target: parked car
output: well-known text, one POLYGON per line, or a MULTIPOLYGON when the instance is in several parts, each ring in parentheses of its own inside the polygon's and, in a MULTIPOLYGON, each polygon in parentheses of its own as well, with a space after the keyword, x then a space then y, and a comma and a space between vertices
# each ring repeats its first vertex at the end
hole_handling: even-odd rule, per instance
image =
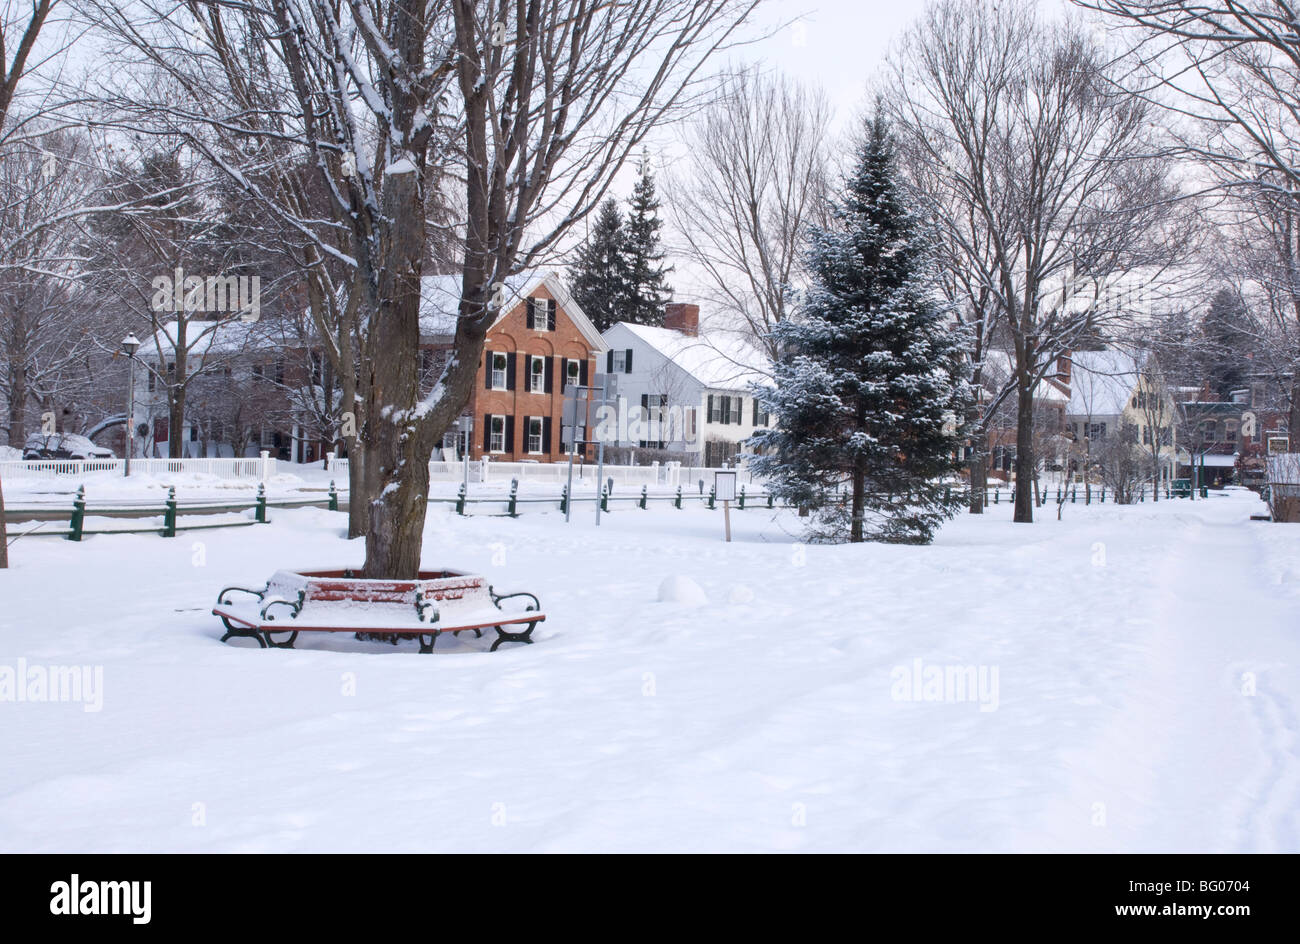
POLYGON ((97 445, 83 435, 72 433, 57 433, 49 435, 31 434, 26 441, 22 457, 27 460, 54 459, 111 459, 116 457, 111 449, 97 445))

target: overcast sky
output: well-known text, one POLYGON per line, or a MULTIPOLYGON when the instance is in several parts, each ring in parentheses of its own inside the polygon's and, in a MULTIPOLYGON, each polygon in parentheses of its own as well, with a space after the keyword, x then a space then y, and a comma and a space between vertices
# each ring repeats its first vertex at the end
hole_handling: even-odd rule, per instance
MULTIPOLYGON (((871 81, 878 77, 890 47, 924 10, 928 0, 770 0, 757 14, 752 35, 767 37, 732 52, 719 64, 758 64, 824 90, 834 111, 832 132, 843 142, 852 134, 855 121, 865 113, 871 81)), ((665 131, 650 146, 659 178, 681 166, 677 159, 682 153, 676 131, 665 131)), ((679 254, 668 260, 677 268, 669 280, 679 301, 698 301, 699 275, 679 254)), ((664 244, 671 253, 677 240, 662 183, 664 244)), ((626 168, 616 181, 617 197, 627 198, 635 179, 635 168, 626 168)), ((1041 9, 1050 14, 1070 6, 1067 0, 1039 0, 1041 9)), ((710 321, 706 303, 702 304, 701 319, 710 321)), ((576 238, 580 242, 585 228, 580 225, 576 238)))

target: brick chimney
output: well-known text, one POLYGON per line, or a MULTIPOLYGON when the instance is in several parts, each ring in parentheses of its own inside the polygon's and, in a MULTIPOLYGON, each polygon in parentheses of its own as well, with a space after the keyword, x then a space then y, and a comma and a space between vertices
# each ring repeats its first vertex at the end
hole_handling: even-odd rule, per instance
POLYGON ((698 336, 699 318, 699 306, 694 304, 680 303, 668 303, 665 309, 664 327, 677 331, 685 335, 693 337, 698 336))

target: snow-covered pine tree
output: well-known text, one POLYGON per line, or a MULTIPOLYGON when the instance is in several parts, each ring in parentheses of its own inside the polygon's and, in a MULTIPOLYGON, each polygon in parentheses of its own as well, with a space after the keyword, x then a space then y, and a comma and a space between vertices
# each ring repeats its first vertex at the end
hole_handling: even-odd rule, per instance
POLYGON ((626 320, 633 290, 627 254, 627 234, 622 215, 615 200, 611 198, 603 202, 598 211, 594 225, 587 239, 577 251, 571 270, 570 290, 575 300, 601 333, 620 320, 626 320))
POLYGON ((928 234, 900 185, 889 128, 880 113, 868 122, 865 139, 828 229, 813 232, 809 253, 812 283, 796 318, 780 324, 772 334, 783 353, 774 366, 775 387, 762 395, 778 425, 758 432, 752 442, 764 452, 751 466, 782 499, 814 510, 827 538, 928 544, 939 524, 957 512, 963 500, 940 480, 960 466, 957 454, 970 398, 960 329, 938 304, 928 234), (848 503, 836 494, 847 485, 848 503))
POLYGON ((627 261, 632 292, 628 308, 622 320, 649 325, 662 325, 665 313, 665 307, 672 297, 672 291, 667 282, 667 274, 673 270, 664 265, 665 254, 660 244, 659 203, 648 155, 640 161, 638 179, 630 199, 626 228, 627 261))

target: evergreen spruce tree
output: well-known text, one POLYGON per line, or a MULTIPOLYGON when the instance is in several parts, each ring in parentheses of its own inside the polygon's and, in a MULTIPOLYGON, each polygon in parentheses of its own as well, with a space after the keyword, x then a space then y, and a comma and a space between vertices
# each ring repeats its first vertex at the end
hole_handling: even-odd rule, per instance
POLYGON ((672 270, 664 265, 665 255, 660 244, 661 222, 658 215, 660 206, 647 155, 641 161, 638 179, 630 199, 627 223, 627 263, 632 291, 628 310, 622 320, 649 325, 662 325, 664 318, 666 305, 673 297, 665 276, 672 270))
POLYGON ((957 512, 963 499, 940 480, 956 471, 970 392, 962 351, 963 335, 937 302, 928 233, 898 182, 893 144, 885 120, 878 114, 868 123, 866 138, 828 229, 814 232, 809 250, 812 284, 796 317, 778 326, 772 335, 782 353, 774 366, 775 387, 763 396, 778 422, 775 428, 760 431, 751 441, 764 452, 752 465, 781 499, 814 510, 827 538, 928 544, 939 524, 957 512), (847 485, 847 503, 838 493, 847 485))
POLYGON ((619 321, 626 320, 633 293, 627 253, 627 235, 622 215, 615 200, 611 198, 603 202, 598 211, 594 225, 586 242, 579 248, 571 273, 570 290, 576 302, 601 333, 619 321))

